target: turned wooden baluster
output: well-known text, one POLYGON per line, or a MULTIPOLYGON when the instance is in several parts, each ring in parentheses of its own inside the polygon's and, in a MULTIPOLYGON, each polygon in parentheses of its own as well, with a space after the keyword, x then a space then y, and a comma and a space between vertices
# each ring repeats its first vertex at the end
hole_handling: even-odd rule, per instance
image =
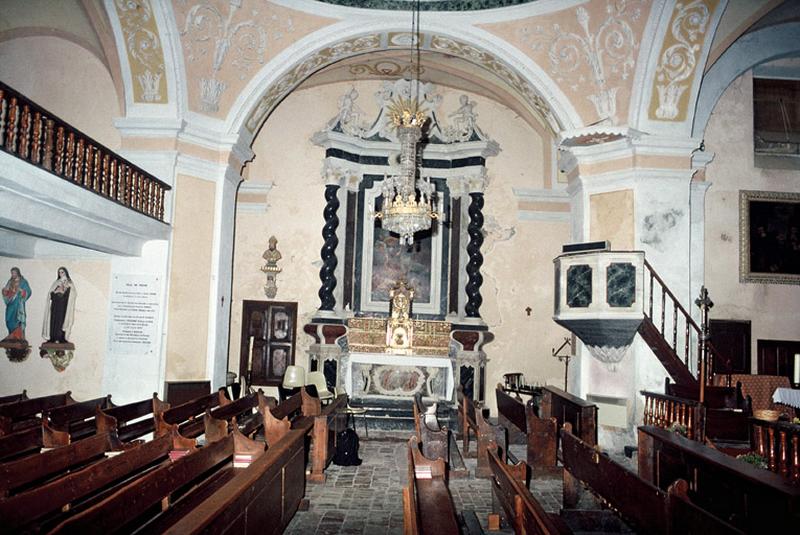
POLYGON ((72 181, 74 172, 74 162, 75 144, 75 140, 74 133, 70 132, 67 137, 66 154, 64 158, 64 176, 72 181))
POLYGON ((779 435, 780 447, 779 468, 780 474, 784 477, 788 477, 788 468, 787 461, 788 463, 787 440, 786 431, 780 429, 779 435))
POLYGON ((791 478, 794 483, 800 483, 800 453, 798 452, 799 440, 798 435, 795 434, 792 438, 792 471, 791 478))
POLYGON ((4 144, 5 132, 6 132, 5 125, 5 113, 6 107, 5 92, 0 88, 0 145, 4 144))
POLYGON ((694 440, 695 439, 694 418, 694 412, 693 408, 687 406, 688 411, 687 434, 687 438, 694 440))
POLYGON ((39 164, 41 160, 42 125, 42 120, 41 113, 37 111, 33 116, 33 123, 31 145, 31 155, 30 159, 32 163, 39 164))
POLYGON ((651 425, 652 421, 652 398, 646 396, 645 398, 644 421, 644 425, 651 425))
POLYGON ((17 117, 18 112, 17 105, 17 98, 12 96, 8 102, 6 128, 6 132, 5 147, 8 152, 14 153, 16 146, 16 139, 17 117))
POLYGON ((20 127, 18 137, 19 137, 18 148, 18 155, 24 159, 28 159, 29 156, 30 140, 31 118, 29 105, 22 105, 22 109, 20 119, 20 127))
POLYGON ((673 301, 673 340, 672 347, 677 355, 677 343, 678 321, 678 305, 677 301, 673 301))
POLYGON ((159 219, 163 221, 165 213, 165 194, 166 192, 164 188, 160 188, 159 193, 159 211, 158 215, 159 219))
POLYGON ((83 163, 85 152, 84 139, 78 139, 76 144, 75 151, 75 159, 73 171, 72 180, 80 184, 83 181, 82 174, 84 170, 84 163, 83 163))
POLYGON ((108 188, 108 196, 112 199, 116 198, 118 175, 118 165, 117 160, 112 158, 109 163, 108 188))
POLYGON ((101 160, 100 149, 93 146, 92 149, 92 154, 91 169, 89 185, 90 189, 95 192, 100 192, 100 180, 101 168, 100 170, 101 160))
POLYGON ((776 446, 774 429, 772 427, 768 427, 767 431, 768 435, 769 461, 769 469, 774 472, 777 472, 776 453, 775 448, 776 446))
POLYGON ((93 173, 94 153, 95 148, 88 142, 86 144, 85 151, 83 175, 82 185, 90 189, 93 189, 93 181, 92 177, 93 173))
MULTIPOLYGON (((51 119, 45 119, 44 124, 45 124, 44 131, 45 129, 44 139, 45 137, 43 153, 42 164, 45 169, 49 171, 53 171, 54 143, 54 136, 55 122, 51 119)), ((62 149, 63 147, 63 139, 62 141, 62 149)))
POLYGON ((109 170, 110 162, 111 158, 108 154, 104 154, 102 161, 102 172, 100 182, 100 190, 104 195, 108 195, 109 191, 109 170))
POLYGON ((754 436, 756 453, 761 456, 766 458, 766 449, 764 431, 763 426, 756 424, 753 425, 754 431, 754 436))

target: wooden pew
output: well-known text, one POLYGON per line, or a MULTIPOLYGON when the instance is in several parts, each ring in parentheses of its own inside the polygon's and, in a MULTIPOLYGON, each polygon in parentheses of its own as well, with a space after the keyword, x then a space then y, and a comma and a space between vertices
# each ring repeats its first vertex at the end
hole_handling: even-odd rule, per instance
POLYGON ((171 432, 171 426, 175 424, 179 426, 179 432, 183 433, 183 429, 193 425, 195 419, 200 419, 202 426, 202 416, 205 412, 205 410, 230 403, 225 394, 225 389, 221 388, 216 392, 195 399, 174 407, 170 407, 166 410, 162 411, 154 411, 154 432, 157 437, 171 432))
POLYGON ((173 461, 157 467, 124 486, 106 498, 57 525, 51 533, 107 533, 119 530, 132 531, 147 524, 146 531, 162 533, 170 525, 221 488, 237 474, 233 466, 233 458, 240 453, 237 449, 238 445, 245 444, 244 453, 251 456, 263 455, 264 445, 256 443, 235 431, 228 437, 193 451, 173 461), (181 494, 178 499, 174 500, 175 493, 181 494))
POLYGON ((561 475, 561 468, 557 466, 557 445, 558 425, 555 418, 540 418, 535 414, 532 399, 525 405, 518 399, 507 394, 499 383, 496 392, 496 397, 500 423, 508 422, 526 435, 526 463, 532 470, 534 477, 561 475))
MULTIPOLYGON (((523 461, 513 465, 509 465, 497 455, 496 451, 492 449, 487 449, 487 456, 491 474, 491 481, 494 495, 504 511, 506 518, 516 534, 545 535, 554 535, 572 533, 569 529, 557 515, 547 513, 526 487, 527 476, 529 468, 523 461)), ((490 517, 490 525, 494 524, 490 517)))
POLYGON ((20 394, 16 394, 4 396, 0 396, 0 404, 14 403, 15 402, 26 400, 28 399, 27 394, 27 390, 23 390, 20 394))
POLYGON ((216 534, 237 533, 260 533, 266 535, 281 534, 299 507, 305 493, 304 460, 304 448, 305 434, 302 429, 291 430, 277 443, 247 468, 236 470, 236 475, 208 497, 181 515, 166 519, 145 530, 145 533, 161 533, 179 535, 202 533, 216 534), (175 522, 169 525, 167 520, 175 522))
POLYGON ((150 398, 100 411, 95 418, 98 433, 114 428, 122 442, 129 442, 154 431, 154 413, 163 413, 168 405, 159 399, 156 392, 150 398))
POLYGON ((488 451, 499 452, 504 462, 506 461, 506 454, 508 446, 508 439, 505 427, 493 424, 484 419, 482 411, 475 407, 474 402, 470 402, 473 406, 475 419, 477 424, 477 464, 475 476, 481 478, 491 478, 492 472, 489 463, 488 451))
MULTIPOLYGON (((234 418, 237 422, 244 417, 249 416, 253 409, 258 403, 258 393, 251 393, 236 400, 217 407, 213 409, 207 407, 204 413, 217 420, 221 420, 229 422, 234 418)), ((194 418, 180 427, 180 431, 182 435, 188 438, 196 438, 203 434, 205 430, 205 418, 194 418)))
POLYGON ((669 535, 694 534, 702 535, 721 534, 737 534, 741 532, 721 519, 693 504, 687 491, 688 486, 685 480, 675 480, 665 489, 661 489, 612 460, 592 446, 571 433, 570 426, 566 425, 561 431, 562 459, 564 466, 564 509, 574 508, 578 501, 578 491, 582 483, 588 486, 592 492, 621 516, 637 532, 669 535))
POLYGON ((688 493, 693 503, 745 532, 760 533, 781 533, 787 526, 800 525, 800 488, 778 475, 764 469, 760 469, 679 435, 651 426, 641 426, 638 430, 638 452, 639 476, 663 491, 680 478, 692 482, 688 493))
POLYGON ((324 471, 332 459, 336 450, 338 434, 345 429, 347 417, 345 410, 347 406, 347 395, 343 394, 335 398, 333 402, 324 407, 321 414, 314 417, 312 436, 313 447, 311 457, 311 472, 309 479, 315 482, 324 483, 326 479, 324 471))
POLYGON ((110 396, 78 403, 76 402, 45 412, 38 425, 0 436, 0 462, 5 462, 38 453, 41 448, 51 448, 63 446, 81 438, 92 435, 95 431, 95 410, 97 406, 110 406, 110 396))
POLYGON ((597 444, 597 406, 553 386, 543 386, 542 391, 542 398, 540 406, 540 417, 544 419, 555 418, 560 429, 566 423, 570 423, 575 434, 584 441, 592 445, 597 444))
POLYGON ((43 421, 47 421, 50 426, 57 430, 69 433, 71 437, 78 439, 89 435, 94 434, 95 428, 94 418, 96 414, 96 409, 110 409, 114 407, 111 401, 111 395, 97 398, 81 402, 76 402, 71 404, 45 411, 42 416, 43 421))
POLYGON ((71 391, 63 394, 45 396, 8 403, 0 405, 0 436, 32 427, 37 427, 42 420, 37 416, 44 412, 62 406, 76 402, 71 397, 71 391))
POLYGON ((403 488, 403 513, 405 534, 436 535, 455 535, 459 533, 457 514, 447 484, 447 477, 444 459, 429 459, 422 454, 417 437, 411 437, 408 444, 408 485, 403 488))
POLYGON ((457 388, 458 417, 462 436, 462 453, 464 457, 476 456, 470 454, 469 447, 470 431, 474 434, 477 440, 478 432, 478 426, 475 417, 475 408, 471 399, 464 395, 463 388, 460 384, 457 388))
MULTIPOLYGON (((0 531, 17 532, 23 531, 43 532, 72 515, 86 509, 115 491, 122 485, 127 484, 166 461, 171 450, 193 448, 193 441, 189 442, 176 434, 171 433, 134 446, 117 455, 100 459, 92 464, 0 501, 0 517, 3 521, 0 531)), ((103 435, 78 442, 62 449, 77 446, 84 448, 94 440, 101 441, 103 435)))
POLYGON ((438 404, 434 403, 427 407, 423 404, 421 394, 415 394, 413 404, 416 435, 421 447, 422 454, 429 459, 443 458, 447 464, 449 477, 456 478, 469 477, 469 471, 464 462, 463 457, 454 436, 447 427, 440 426, 436 413, 438 404))

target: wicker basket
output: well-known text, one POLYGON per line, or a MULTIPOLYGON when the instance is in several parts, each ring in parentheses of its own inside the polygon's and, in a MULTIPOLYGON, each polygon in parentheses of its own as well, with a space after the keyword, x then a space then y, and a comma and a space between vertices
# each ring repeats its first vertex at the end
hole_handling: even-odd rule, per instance
POLYGON ((768 421, 777 421, 782 413, 776 410, 765 410, 753 410, 753 416, 758 419, 768 421))

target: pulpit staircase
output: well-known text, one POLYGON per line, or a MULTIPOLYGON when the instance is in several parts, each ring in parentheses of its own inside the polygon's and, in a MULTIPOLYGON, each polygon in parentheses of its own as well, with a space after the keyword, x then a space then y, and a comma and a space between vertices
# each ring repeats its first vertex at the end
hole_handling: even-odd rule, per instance
MULTIPOLYGON (((645 397, 645 424, 657 425, 666 427, 676 422, 689 427, 689 437, 703 441, 706 437, 734 442, 747 439, 747 418, 750 412, 748 403, 742 395, 740 387, 730 385, 730 360, 723 357, 703 334, 703 330, 680 303, 649 263, 645 261, 645 289, 647 293, 644 318, 638 329, 639 334, 662 364, 674 383, 666 382, 664 395, 642 392, 645 397), (723 386, 713 386, 714 368, 725 370, 727 378, 723 386), (690 362, 697 362, 696 375, 692 373, 690 362), (701 381, 706 382, 701 389, 701 381)), ((713 306, 705 294, 696 300, 697 305, 713 306)))

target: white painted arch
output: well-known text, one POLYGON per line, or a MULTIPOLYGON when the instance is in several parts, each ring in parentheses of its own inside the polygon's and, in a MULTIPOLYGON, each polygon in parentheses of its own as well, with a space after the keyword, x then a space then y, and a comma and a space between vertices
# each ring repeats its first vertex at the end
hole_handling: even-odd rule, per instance
POLYGON ((711 114, 718 101, 728 86, 745 72, 760 64, 785 57, 800 56, 800 22, 790 22, 763 28, 740 37, 715 63, 704 77, 697 100, 692 131, 692 137, 702 138, 711 114))
MULTIPOLYGON (((224 121, 225 136, 241 135, 241 142, 250 142, 273 109, 304 80, 318 70, 345 58, 399 47, 386 44, 389 33, 409 33, 406 17, 377 17, 341 21, 311 34, 297 41, 274 58, 257 73, 239 94, 224 121), (368 39, 373 36, 379 41, 375 46, 348 52, 349 43, 358 38, 368 39), (271 89, 280 88, 279 94, 263 110, 257 110, 271 89), (247 123, 257 111, 259 119, 249 129, 247 123), (331 51, 338 55, 330 56, 331 51)), ((466 24, 456 25, 451 22, 447 24, 432 22, 422 26, 423 49, 448 54, 448 50, 428 46, 432 37, 440 37, 462 45, 462 58, 484 68, 489 65, 497 72, 506 73, 529 90, 528 96, 540 99, 550 110, 549 122, 555 132, 582 127, 583 122, 570 101, 541 67, 515 47, 485 31, 466 24)), ((533 109, 531 101, 518 91, 513 92, 533 109)))

